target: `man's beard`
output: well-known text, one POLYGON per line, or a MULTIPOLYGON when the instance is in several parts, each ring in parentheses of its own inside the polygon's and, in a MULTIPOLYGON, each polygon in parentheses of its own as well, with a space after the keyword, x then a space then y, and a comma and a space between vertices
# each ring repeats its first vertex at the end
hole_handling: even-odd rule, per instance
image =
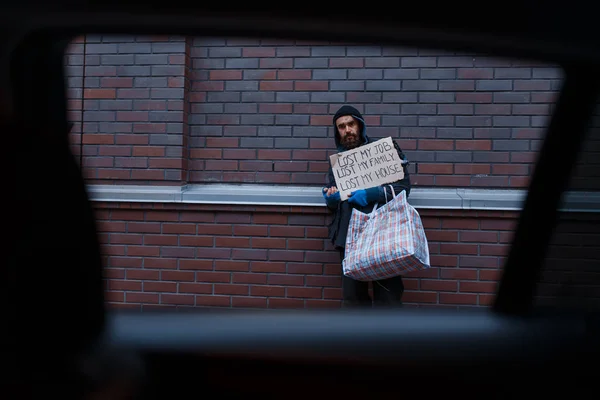
POLYGON ((356 134, 347 134, 343 139, 342 137, 341 143, 346 150, 350 150, 360 146, 361 145, 361 141, 358 135, 356 134))

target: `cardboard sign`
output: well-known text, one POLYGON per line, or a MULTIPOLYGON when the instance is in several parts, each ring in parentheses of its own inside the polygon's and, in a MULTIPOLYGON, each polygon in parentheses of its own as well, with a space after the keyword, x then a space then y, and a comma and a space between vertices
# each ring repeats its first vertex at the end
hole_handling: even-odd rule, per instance
POLYGON ((351 192, 358 190, 391 183, 400 180, 404 178, 404 172, 402 162, 395 148, 391 136, 347 151, 331 155, 330 160, 337 188, 340 193, 340 197, 342 201, 346 200, 351 192))

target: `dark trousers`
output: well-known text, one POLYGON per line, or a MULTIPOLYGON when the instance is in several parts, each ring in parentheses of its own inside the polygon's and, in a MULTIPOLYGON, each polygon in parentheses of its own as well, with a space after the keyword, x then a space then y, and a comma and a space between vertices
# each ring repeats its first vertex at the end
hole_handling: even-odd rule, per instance
MULTIPOLYGON (((401 276, 376 281, 372 282, 373 300, 369 294, 369 282, 355 280, 344 275, 342 269, 342 284, 343 306, 347 308, 354 307, 402 307, 402 299, 404 291, 404 284, 401 276)), ((344 249, 339 249, 342 261, 344 256, 344 249)))

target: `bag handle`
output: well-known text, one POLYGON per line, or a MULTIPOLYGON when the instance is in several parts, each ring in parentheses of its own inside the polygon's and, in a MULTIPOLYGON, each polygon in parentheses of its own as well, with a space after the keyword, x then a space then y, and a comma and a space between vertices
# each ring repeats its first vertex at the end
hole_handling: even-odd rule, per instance
MULTIPOLYGON (((392 185, 388 185, 391 189, 392 194, 392 198, 394 198, 396 195, 394 189, 392 185)), ((386 204, 388 200, 387 199, 387 190, 384 189, 384 193, 386 202, 386 204)))
MULTIPOLYGON (((392 194, 392 198, 394 198, 396 196, 395 191, 392 185, 388 185, 391 189, 392 194)), ((377 208, 378 204, 379 203, 375 203, 371 212, 371 214, 373 214, 377 208)), ((384 192, 385 200, 386 204, 388 202, 387 195, 387 189, 386 191, 384 187, 384 192)))

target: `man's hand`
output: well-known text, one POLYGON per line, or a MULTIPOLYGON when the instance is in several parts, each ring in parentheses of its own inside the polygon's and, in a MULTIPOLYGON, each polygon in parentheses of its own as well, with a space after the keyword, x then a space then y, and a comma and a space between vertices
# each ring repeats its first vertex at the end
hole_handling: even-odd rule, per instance
POLYGON ((323 193, 322 191, 323 196, 325 199, 328 206, 333 207, 340 201, 340 194, 337 188, 338 187, 333 186, 328 188, 323 188, 323 193))
POLYGON ((377 202, 379 195, 379 187, 374 187, 366 189, 361 189, 353 192, 349 194, 348 203, 358 205, 363 207, 370 203, 377 202))
POLYGON ((348 202, 351 204, 356 204, 363 207, 367 205, 368 204, 367 199, 367 195, 365 190, 361 189, 356 191, 349 194, 348 202))
POLYGON ((336 193, 339 193, 337 187, 335 186, 333 186, 329 188, 323 188, 324 195, 328 197, 336 193))

